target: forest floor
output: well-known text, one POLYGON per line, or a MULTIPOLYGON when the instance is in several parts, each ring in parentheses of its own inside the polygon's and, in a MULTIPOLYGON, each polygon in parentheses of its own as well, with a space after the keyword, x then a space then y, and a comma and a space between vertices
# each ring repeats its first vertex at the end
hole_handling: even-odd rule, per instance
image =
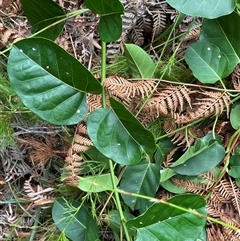
MULTIPOLYGON (((67 185, 60 180, 65 161, 76 130, 76 126, 54 126, 40 119, 26 108, 11 87, 7 74, 7 59, 8 51, 0 56, 0 240, 21 240, 54 241, 58 239, 60 233, 53 222, 51 214, 51 206, 55 199, 62 196, 77 200, 81 198, 81 190, 67 185)), ((93 14, 82 17, 77 16, 73 19, 68 20, 63 32, 56 41, 62 47, 82 62, 89 69, 98 73, 100 58, 100 41, 95 32, 98 20, 93 14)), ((31 27, 24 14, 19 0, 0 0, 0 51, 3 51, 17 41, 30 36, 31 32, 31 27)), ((226 174, 216 187, 220 190, 227 190, 232 193, 231 200, 236 200, 224 203, 220 209, 223 221, 234 219, 236 226, 240 227, 240 217, 236 213, 234 206, 239 208, 240 192, 234 193, 236 186, 226 174)), ((80 9, 84 1, 78 0, 57 0, 58 4, 67 12, 80 9)), ((226 142, 233 132, 229 120, 221 121, 217 126, 218 132, 226 142)), ((118 44, 109 44, 109 50, 110 56, 108 60, 111 64, 111 55, 121 54, 122 46, 118 44)), ((184 74, 184 81, 188 82, 192 75, 190 69, 183 68, 181 73, 181 66, 175 70, 178 76, 184 74)), ((144 47, 146 40, 138 31, 132 34, 133 42, 144 47)), ((110 231, 103 226, 101 234, 101 240, 109 241, 114 239, 110 231)), ((199 35, 199 28, 192 33, 188 43, 196 41, 199 35)), ((214 236, 220 229, 213 227, 209 232, 214 236)), ((167 12, 173 18, 177 12, 169 8, 167 12)), ((212 129, 213 122, 201 131, 212 129)), ((187 19, 181 28, 186 30, 187 19)), ((185 137, 185 133, 181 134, 174 139, 185 137)), ((215 210, 211 211, 218 217, 219 213, 215 210)), ((156 58, 157 54, 153 51, 152 56, 156 58)), ((182 58, 183 54, 179 52, 179 58, 182 58)), ((223 196, 228 191, 222 191, 223 196)), ((173 44, 169 51, 173 51, 173 44)), ((112 70, 107 70, 110 75, 112 70)), ((194 134, 198 134, 199 128, 194 134)), ((196 192, 201 193, 196 188, 196 192)), ((156 31, 160 30, 159 26, 156 31)))

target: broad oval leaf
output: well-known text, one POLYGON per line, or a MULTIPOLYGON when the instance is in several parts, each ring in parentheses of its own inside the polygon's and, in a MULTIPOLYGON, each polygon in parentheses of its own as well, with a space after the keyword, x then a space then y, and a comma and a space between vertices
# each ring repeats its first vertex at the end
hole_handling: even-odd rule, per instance
POLYGON ((64 199, 63 197, 59 199, 55 200, 52 210, 52 217, 56 225, 61 232, 64 232, 65 235, 72 240, 80 240, 89 241, 98 240, 99 235, 98 234, 98 229, 96 221, 92 217, 88 212, 87 209, 78 202, 64 199))
MULTIPOLYGON (((92 176, 80 177, 78 185, 78 188, 85 192, 93 192, 93 193, 105 191, 113 189, 112 180, 110 173, 106 174, 101 174, 92 176)), ((118 183, 118 178, 115 176, 114 175, 115 183, 118 183)))
POLYGON ((32 31, 33 33, 48 27, 47 29, 37 35, 40 36, 45 37, 49 39, 54 40, 58 37, 62 30, 65 24, 66 15, 62 8, 57 4, 54 2, 50 0, 21 0, 21 4, 23 8, 25 16, 26 15, 28 19, 28 20, 33 27, 32 31), (58 23, 51 27, 48 26, 62 19, 64 20, 59 23, 58 23))
POLYGON ((105 42, 111 42, 115 41, 120 38, 122 31, 122 20, 121 16, 124 12, 124 8, 122 4, 119 0, 85 0, 84 2, 88 8, 97 13, 100 15, 100 22, 98 28, 99 34, 101 39, 105 42))
POLYGON ((105 43, 112 42, 117 40, 121 37, 122 31, 122 18, 120 14, 110 14, 112 15, 102 16, 101 16, 98 28, 99 34, 102 41, 107 42, 105 43))
POLYGON ((230 158, 230 163, 231 167, 229 171, 228 172, 229 175, 235 178, 240 178, 240 156, 239 154, 237 155, 232 155, 230 158))
POLYGON ((212 44, 203 42, 198 42, 193 44, 187 49, 186 54, 186 61, 193 72, 194 76, 203 83, 214 83, 219 80, 220 80, 228 75, 229 61, 225 54, 216 46, 212 44))
POLYGON ((117 116, 125 128, 133 137, 142 148, 143 151, 145 152, 149 155, 151 155, 156 149, 155 139, 152 133, 143 126, 126 108, 123 104, 117 101, 114 98, 110 98, 110 100, 111 106, 117 116))
POLYGON ((147 78, 151 78, 154 77, 155 65, 153 61, 149 55, 140 47, 134 44, 125 44, 125 55, 127 59, 129 66, 132 71, 132 75, 135 77, 147 78))
MULTIPOLYGON (((125 171, 122 177, 119 188, 127 192, 140 194, 148 196, 155 196, 157 190, 159 186, 160 172, 160 167, 158 164, 150 163, 144 159, 138 165, 132 166, 128 166, 125 171)), ((147 200, 129 195, 121 194, 122 198, 127 205, 133 210, 139 210, 142 214, 152 203, 147 200)))
MULTIPOLYGON (((121 218, 118 210, 111 210, 106 216, 106 222, 107 222, 109 227, 114 231, 119 232, 121 229, 122 224, 121 225, 121 221, 122 223, 121 218)), ((135 218, 131 213, 124 211, 123 210, 123 214, 126 221, 130 220, 134 218, 135 218)), ((133 233, 132 235, 134 235, 133 233)))
POLYGON ((167 155, 173 150, 175 146, 172 142, 171 139, 166 137, 166 138, 160 140, 157 144, 157 148, 156 152, 154 156, 155 162, 159 163, 159 165, 163 165, 162 164, 166 159, 167 155))
POLYGON ((240 102, 239 102, 233 106, 231 110, 230 117, 230 121, 233 128, 237 130, 238 129, 240 129, 240 102))
POLYGON ((183 175, 196 176, 209 171, 219 164, 221 162, 225 155, 225 150, 223 146, 218 143, 219 142, 211 138, 212 134, 209 134, 198 141, 195 145, 191 147, 174 163, 170 166, 170 168, 180 175, 183 175))
MULTIPOLYGON (((200 237, 207 236, 202 233, 206 224, 206 220, 196 215, 186 212, 175 207, 160 203, 156 203, 151 206, 145 213, 138 217, 133 220, 127 221, 127 227, 131 230, 137 230, 137 241, 144 241, 148 240, 155 241, 187 241, 196 240, 200 237)), ((180 195, 168 200, 168 202, 183 208, 188 209, 192 209, 206 216, 206 203, 203 197, 194 194, 190 195, 184 195, 180 195)))
POLYGON ((117 14, 123 14, 124 9, 122 3, 118 0, 85 0, 84 2, 87 7, 94 12, 95 12, 102 16, 107 15, 119 13, 117 14))
MULTIPOLYGON (((211 72, 213 71, 217 73, 221 73, 220 67, 221 65, 224 71, 220 77, 225 77, 231 74, 236 65, 240 62, 240 47, 239 43, 240 35, 240 31, 236 31, 235 26, 238 26, 240 22, 240 17, 237 13, 233 12, 232 14, 228 15, 215 19, 204 19, 202 24, 200 37, 197 45, 193 45, 196 46, 202 45, 205 46, 205 50, 208 49, 207 44, 212 44, 218 47, 223 54, 229 59, 225 66, 222 66, 223 62, 219 65, 209 66, 210 69, 206 72, 211 72), (212 68, 215 66, 217 68, 212 68)), ((202 59, 205 58, 203 54, 199 60, 199 62, 196 58, 195 63, 193 70, 194 74, 197 73, 196 76, 202 71, 203 73, 202 66, 202 59)), ((189 54, 186 56, 186 60, 189 64, 191 60, 189 54)), ((208 80, 208 83, 213 83, 216 81, 216 77, 211 80, 208 80)), ((206 68, 203 70, 206 71, 206 68)))
POLYGON ((211 19, 219 17, 225 15, 229 14, 234 11, 235 5, 235 0, 197 0, 199 1, 193 0, 167 0, 167 1, 171 6, 179 11, 188 15, 200 17, 203 17, 211 19))
POLYGON ((90 72, 73 57, 53 42, 43 38, 32 38, 19 41, 13 47, 10 53, 8 61, 8 75, 14 89, 25 105, 32 111, 45 120, 55 124, 63 125, 68 123, 68 125, 77 123, 83 119, 87 113, 86 95, 80 91, 92 92, 97 94, 101 93, 102 88, 99 82, 92 76, 90 72))
POLYGON ((176 194, 182 194, 187 192, 187 190, 183 188, 181 188, 177 186, 174 184, 173 183, 170 179, 168 179, 160 183, 160 184, 163 188, 169 192, 176 194))
POLYGON ((132 165, 136 164, 140 161, 142 157, 142 153, 145 152, 148 154, 153 153, 156 147, 154 138, 151 132, 144 128, 140 122, 120 103, 112 99, 111 98, 111 102, 113 109, 108 108, 104 108, 98 109, 90 113, 87 122, 87 127, 88 133, 96 148, 103 154, 107 157, 120 164, 125 165, 132 165))
POLYGON ((88 134, 94 145, 99 151, 107 157, 120 164, 125 165, 132 165, 136 164, 141 160, 142 154, 142 149, 133 138, 125 129, 117 117, 112 109, 103 108, 92 111, 88 117, 87 126, 88 134))

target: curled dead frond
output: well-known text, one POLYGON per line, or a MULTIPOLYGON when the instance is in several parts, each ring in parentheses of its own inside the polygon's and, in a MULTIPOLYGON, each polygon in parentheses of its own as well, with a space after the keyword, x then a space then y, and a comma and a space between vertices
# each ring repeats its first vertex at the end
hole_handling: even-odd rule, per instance
POLYGON ((146 96, 150 93, 151 93, 154 88, 156 84, 155 85, 154 81, 148 80, 144 80, 131 82, 121 77, 117 76, 113 76, 106 78, 104 85, 104 86, 108 92, 112 95, 124 100, 125 99, 129 99, 133 98, 138 97, 144 98, 146 96))
POLYGON ((34 186, 31 183, 31 181, 33 177, 31 175, 30 179, 25 181, 23 188, 25 192, 27 195, 36 206, 41 206, 45 204, 53 203, 54 202, 54 198, 48 193, 50 193, 55 189, 53 188, 49 188, 43 189, 41 185, 39 184, 38 184, 34 186))
POLYGON ((189 192, 196 193, 196 194, 205 195, 211 188, 214 184, 216 182, 217 178, 214 172, 215 171, 210 171, 199 176, 199 180, 198 182, 190 180, 176 179, 178 178, 174 177, 171 179, 174 184, 181 188, 185 189, 189 192))
POLYGON ((79 123, 76 129, 73 139, 72 144, 68 151, 67 157, 65 159, 65 165, 62 170, 62 180, 67 184, 71 186, 77 186, 78 184, 79 179, 78 175, 80 175, 82 168, 83 163, 83 158, 82 154, 88 150, 89 148, 93 146, 92 142, 89 138, 87 134, 87 129, 85 123, 79 123))
POLYGON ((63 150, 59 150, 59 149, 56 145, 56 140, 57 138, 54 134, 54 137, 45 135, 41 139, 37 140, 31 136, 26 136, 23 138, 18 138, 19 142, 23 143, 28 151, 28 153, 33 162, 39 167, 44 167, 49 160, 53 157, 66 152, 63 150))
POLYGON ((176 122, 180 124, 192 122, 193 121, 203 117, 219 116, 221 114, 226 110, 227 116, 229 115, 230 107, 230 99, 228 95, 224 92, 212 92, 204 91, 199 94, 199 95, 200 96, 195 98, 195 100, 192 104, 193 108, 187 110, 186 114, 182 115, 175 115, 176 122))
POLYGON ((100 95, 88 94, 87 95, 88 107, 89 113, 96 109, 101 108, 102 106, 102 97, 100 95))
POLYGON ((161 115, 171 117, 175 117, 176 113, 182 113, 185 109, 187 107, 191 109, 192 105, 190 95, 191 94, 189 89, 187 89, 184 85, 182 86, 164 86, 158 89, 156 93, 154 93, 150 100, 148 102, 144 107, 142 112, 141 115, 144 124, 145 123, 152 119, 152 120, 156 119, 161 115), (151 116, 151 118, 148 117, 151 116))
POLYGON ((240 90, 240 64, 237 64, 237 65, 233 71, 231 75, 231 79, 232 79, 233 86, 236 90, 240 90))

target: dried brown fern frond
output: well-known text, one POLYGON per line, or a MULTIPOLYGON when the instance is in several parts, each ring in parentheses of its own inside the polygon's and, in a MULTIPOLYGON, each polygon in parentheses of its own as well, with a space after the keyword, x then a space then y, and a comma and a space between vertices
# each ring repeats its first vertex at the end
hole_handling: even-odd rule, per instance
POLYGON ((222 227, 219 225, 213 224, 209 224, 206 230, 207 230, 207 240, 210 241, 226 241, 225 238, 222 233, 222 227))
POLYGON ((102 106, 102 99, 101 95, 87 94, 88 109, 89 113, 95 110, 96 109, 103 107, 102 106))
POLYGON ((36 206, 40 206, 46 204, 52 203, 54 202, 54 198, 48 193, 50 193, 55 189, 53 188, 49 188, 43 189, 41 185, 35 185, 34 188, 32 184, 31 186, 31 181, 33 177, 32 175, 29 179, 24 182, 24 184, 23 188, 25 192, 30 199, 34 204, 36 206), (46 195, 47 194, 49 195, 46 195))
POLYGON ((183 188, 187 190, 189 192, 198 194, 202 195, 206 195, 206 194, 211 188, 214 184, 216 182, 217 178, 213 170, 198 176, 200 180, 196 182, 197 181, 188 180, 178 179, 175 177, 171 178, 171 181, 176 185, 181 188, 183 188))
POLYGON ((237 65, 233 71, 231 75, 231 79, 234 87, 236 90, 240 90, 240 64, 237 64, 237 65))
POLYGON ((54 156, 56 156, 60 154, 65 154, 65 150, 58 150, 58 149, 55 145, 57 141, 56 139, 52 139, 51 136, 44 135, 42 140, 38 140, 34 138, 31 136, 25 136, 23 140, 23 138, 18 138, 19 141, 25 145, 26 149, 27 150, 28 150, 29 155, 33 162, 39 167, 44 167, 49 160, 54 156))
POLYGON ((227 116, 229 115, 230 107, 230 97, 224 92, 212 92, 204 91, 199 94, 202 97, 196 97, 195 100, 192 104, 193 108, 192 109, 188 109, 185 115, 180 115, 176 116, 176 122, 180 124, 187 123, 191 122, 200 118, 205 117, 217 116, 221 114, 226 110, 227 116))
POLYGON ((152 119, 153 120, 157 119, 160 115, 172 117, 174 118, 177 112, 178 113, 182 113, 185 109, 186 108, 192 108, 192 104, 191 97, 190 98, 191 91, 188 89, 183 85, 179 86, 164 86, 160 88, 158 88, 157 92, 153 94, 153 95, 146 105, 145 105, 141 114, 142 119, 143 123, 145 123, 150 120, 152 119), (151 116, 151 118, 148 117, 151 116))
POLYGON ((151 8, 150 10, 152 14, 153 26, 152 31, 152 35, 153 39, 163 32, 167 27, 167 15, 165 11, 161 8, 151 8))
POLYGON ((125 99, 129 99, 137 97, 139 97, 143 98, 151 93, 155 87, 156 83, 154 81, 150 80, 145 80, 135 81, 131 82, 126 79, 119 76, 112 76, 105 79, 104 86, 108 92, 112 95, 124 100, 125 99))
POLYGON ((93 146, 92 142, 89 138, 87 134, 87 129, 85 123, 79 123, 76 128, 71 147, 69 148, 67 157, 65 159, 65 165, 62 170, 63 170, 62 175, 62 180, 66 183, 71 186, 77 186, 78 184, 79 179, 78 175, 82 172, 83 158, 82 153, 86 152, 89 148, 93 146))

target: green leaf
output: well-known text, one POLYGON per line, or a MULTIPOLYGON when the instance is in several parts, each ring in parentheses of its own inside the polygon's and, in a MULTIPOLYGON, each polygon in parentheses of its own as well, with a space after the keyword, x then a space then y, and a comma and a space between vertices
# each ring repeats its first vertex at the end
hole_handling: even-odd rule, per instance
POLYGON ((96 13, 97 13, 101 16, 114 14, 118 13, 119 14, 123 14, 124 9, 123 6, 119 0, 84 0, 85 5, 91 10, 96 13))
POLYGON ((79 205, 82 205, 75 201, 60 198, 60 199, 55 200, 52 210, 52 217, 56 225, 60 231, 65 233, 66 236, 72 240, 78 240, 91 241, 98 240, 99 235, 98 234, 98 228, 95 220, 91 216, 88 212, 85 207, 79 205))
MULTIPOLYGON (((225 66, 223 65, 224 61, 218 64, 213 64, 209 65, 209 70, 207 70, 207 73, 215 72, 218 75, 223 78, 231 74, 236 65, 240 62, 240 46, 238 40, 240 37, 240 31, 236 31, 235 26, 238 26, 240 22, 240 17, 237 13, 233 12, 232 14, 228 15, 215 19, 204 19, 202 24, 200 37, 198 43, 191 46, 190 52, 187 51, 186 60, 190 65, 191 60, 192 62, 190 53, 196 52, 199 53, 200 46, 202 45, 204 49, 203 53, 199 59, 199 61, 195 60, 195 62, 193 71, 195 76, 199 75, 201 70, 202 72, 206 72, 206 65, 203 71, 202 70, 202 61, 205 57, 206 51, 208 48, 207 44, 211 44, 210 48, 210 52, 213 44, 214 47, 214 53, 218 51, 216 47, 218 47, 220 51, 220 55, 223 56, 222 54, 223 52, 228 59, 228 62, 226 62, 225 66), (224 71, 221 73, 220 67, 222 67, 224 71), (199 67, 195 66, 199 64, 199 67)), ((216 77, 211 79, 209 74, 208 83, 213 83, 216 81, 216 77)))
MULTIPOLYGON (((85 192, 93 192, 93 193, 105 191, 114 189, 113 188, 112 181, 110 173, 106 174, 104 174, 91 176, 87 176, 83 178, 81 176, 78 184, 78 188, 85 192)), ((118 183, 118 178, 115 176, 114 175, 115 183, 118 183)))
POLYGON ((212 44, 203 42, 198 42, 193 44, 187 49, 186 54, 186 61, 193 72, 195 77, 203 83, 214 83, 219 80, 220 80, 225 77, 229 74, 228 71, 229 61, 226 55, 222 52, 220 50, 218 47, 212 44))
MULTIPOLYGON (((66 19, 66 14, 60 6, 54 2, 50 0, 21 0, 21 4, 23 8, 25 16, 26 15, 28 19, 28 20, 33 27, 32 31, 33 33, 43 29, 56 22, 62 19, 66 19)), ((66 21, 63 21, 47 29, 38 35, 39 36, 45 37, 49 39, 54 40, 58 37, 62 30, 64 26, 66 21)))
POLYGON ((156 149, 155 139, 154 138, 153 134, 142 125, 128 110, 123 104, 117 101, 113 98, 110 98, 110 100, 111 106, 117 116, 125 128, 133 137, 142 148, 144 152, 145 152, 149 155, 153 153, 156 149))
POLYGON ((231 168, 228 173, 231 176, 235 178, 240 178, 240 155, 232 155, 230 158, 230 162, 231 168))
POLYGON ((240 129, 240 102, 237 103, 232 107, 230 115, 230 122, 233 128, 237 130, 240 129))
MULTIPOLYGON (((136 241, 144 241, 148 240, 155 241, 189 241, 196 240, 201 236, 203 236, 202 232, 206 224, 206 220, 200 217, 176 208, 171 206, 160 203, 156 203, 151 206, 145 213, 138 217, 133 220, 127 221, 127 227, 132 230, 137 230, 137 236, 136 241)), ((203 197, 194 194, 190 195, 179 195, 167 201, 170 203, 186 209, 191 209, 196 211, 206 216, 206 203, 203 197)))
MULTIPOLYGON (((119 188, 127 192, 140 194, 148 196, 155 196, 157 190, 159 186, 160 172, 160 166, 156 164, 147 162, 144 158, 138 165, 132 166, 128 166, 125 171, 122 177, 119 188)), ((140 212, 144 212, 152 203, 147 200, 128 195, 121 194, 125 203, 133 210, 140 210, 140 212)))
POLYGON ((199 1, 193 0, 167 0, 167 1, 171 6, 179 11, 188 15, 199 17, 203 17, 211 19, 214 18, 229 14, 234 11, 235 5, 235 0, 227 0, 229 1, 223 0, 210 0, 212 1, 206 0, 197 0, 199 1))
POLYGON ((101 40, 105 42, 111 42, 116 40, 120 38, 122 31, 122 20, 121 15, 123 14, 124 10, 123 6, 119 0, 85 0, 84 2, 87 7, 94 12, 100 15, 100 22, 98 28, 101 40))
POLYGON ((153 153, 156 147, 154 138, 151 132, 144 128, 140 122, 120 103, 112 99, 110 101, 114 109, 104 108, 98 109, 90 113, 87 122, 87 127, 88 133, 95 146, 102 154, 120 164, 125 165, 133 165, 138 163, 141 159, 144 151, 148 154, 153 153))
POLYGON ((133 78, 134 77, 148 78, 152 78, 154 76, 155 66, 154 62, 153 61, 149 55, 140 47, 134 44, 125 44, 125 55, 127 59, 129 66, 132 71, 133 78))
POLYGON ((172 169, 177 173, 183 175, 195 176, 206 172, 212 169, 216 166, 221 162, 225 155, 225 151, 223 146, 218 143, 218 141, 214 140, 212 134, 208 134, 203 138, 196 143, 195 146, 190 147, 177 161, 173 163, 170 167, 172 169))
MULTIPOLYGON (((120 231, 121 227, 121 218, 118 210, 113 210, 109 212, 106 219, 108 225, 113 231, 118 232, 120 231)), ((123 210, 123 214, 126 221, 133 219, 134 217, 131 213, 124 211, 123 210)))
POLYGON ((19 41, 13 47, 10 53, 8 61, 8 74, 13 87, 16 92, 23 102, 30 110, 38 115, 45 120, 54 124, 65 125, 70 125, 80 122, 86 115, 88 111, 85 94, 78 91, 90 92, 97 94, 101 93, 102 89, 101 85, 83 65, 64 50, 53 42, 43 38, 32 38, 19 41))
POLYGON ((99 34, 102 41, 107 42, 112 42, 119 39, 121 37, 122 31, 122 18, 120 14, 110 14, 112 15, 103 16, 100 18, 100 22, 98 28, 99 34))
POLYGON ((161 139, 157 144, 157 150, 154 156, 155 161, 161 165, 162 165, 162 164, 166 159, 167 155, 174 149, 175 145, 172 143, 170 138, 163 138, 165 139, 161 139))
POLYGON ((183 188, 181 188, 177 186, 174 184, 173 183, 170 179, 168 179, 164 181, 159 184, 166 190, 172 193, 178 194, 182 194, 187 192, 187 190, 183 188))
POLYGON ((169 168, 161 170, 160 174, 161 174, 160 182, 162 183, 163 182, 167 180, 173 176, 176 175, 176 172, 169 168))

